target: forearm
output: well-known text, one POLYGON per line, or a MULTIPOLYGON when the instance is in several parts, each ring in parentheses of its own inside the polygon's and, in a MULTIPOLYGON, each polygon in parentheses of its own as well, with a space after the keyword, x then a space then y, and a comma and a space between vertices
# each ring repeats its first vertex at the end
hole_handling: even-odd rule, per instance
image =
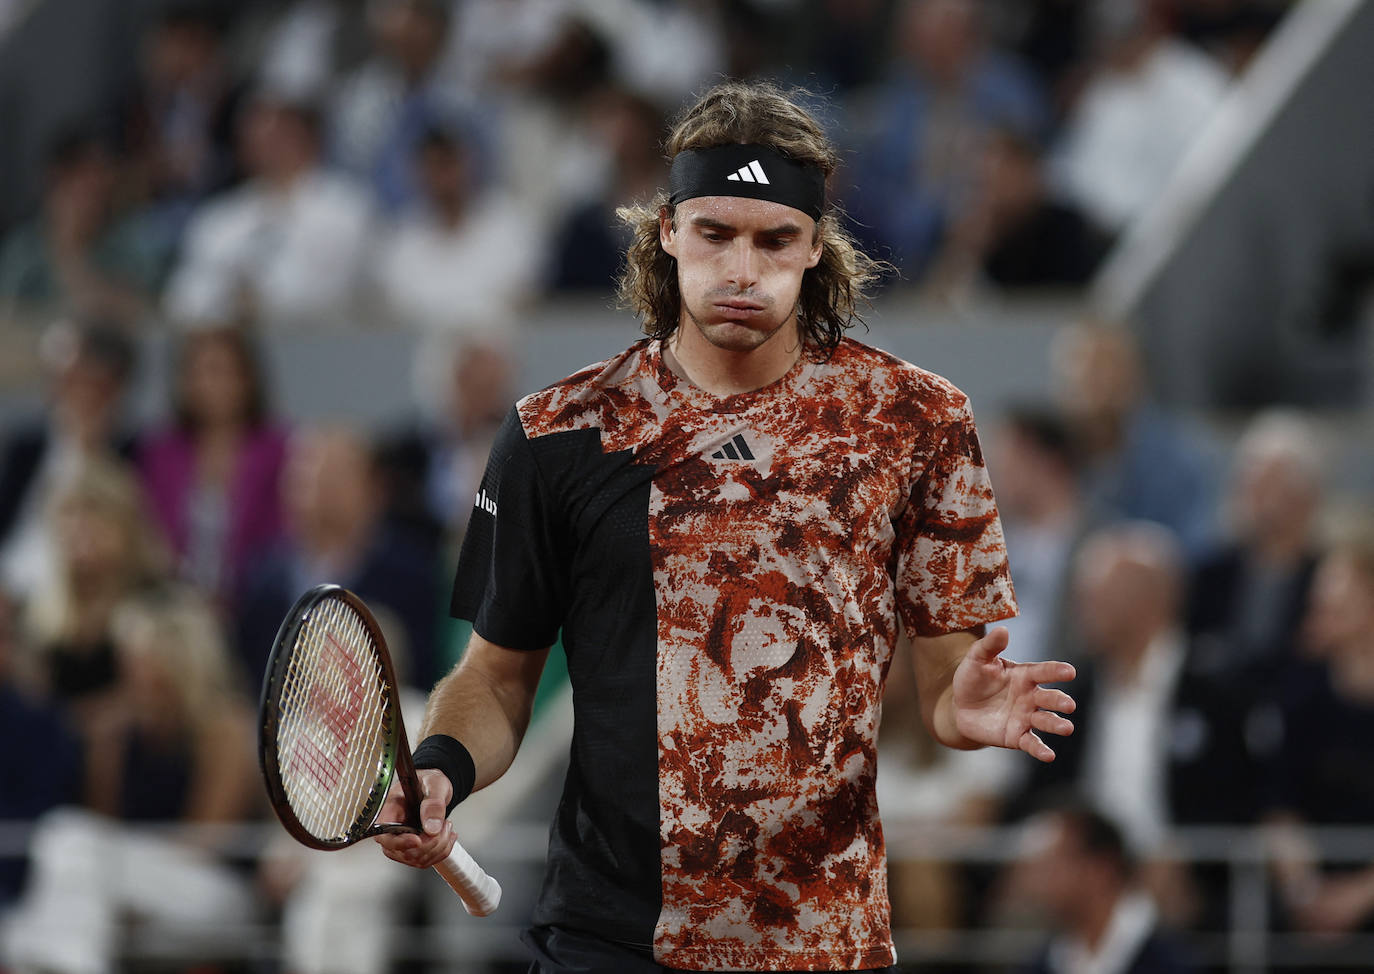
POLYGON ((517 752, 530 719, 535 692, 549 650, 521 652, 498 647, 474 634, 462 662, 436 685, 429 699, 420 738, 435 734, 446 735, 460 741, 472 756, 476 774, 474 789, 482 788, 499 778, 509 767, 517 752))

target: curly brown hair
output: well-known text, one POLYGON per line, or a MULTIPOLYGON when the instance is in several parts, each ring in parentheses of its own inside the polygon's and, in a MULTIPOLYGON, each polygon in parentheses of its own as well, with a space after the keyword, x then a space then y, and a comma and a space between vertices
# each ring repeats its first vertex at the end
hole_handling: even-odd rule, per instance
MULTIPOLYGON (((766 145, 794 159, 820 168, 828 180, 838 167, 839 158, 816 119, 798 104, 802 94, 791 97, 773 84, 729 82, 712 87, 677 119, 665 146, 669 161, 682 151, 739 143, 766 145)), ((817 222, 816 235, 822 244, 821 261, 803 275, 797 311, 799 333, 810 351, 819 357, 830 355, 854 320, 863 321, 856 305, 869 299, 869 290, 886 266, 863 253, 842 225, 832 204, 817 222)), ((621 305, 643 317, 643 331, 652 338, 667 339, 680 324, 681 304, 676 259, 661 249, 659 231, 660 214, 674 215, 666 190, 661 190, 649 201, 619 208, 616 215, 634 231, 618 286, 621 305)))

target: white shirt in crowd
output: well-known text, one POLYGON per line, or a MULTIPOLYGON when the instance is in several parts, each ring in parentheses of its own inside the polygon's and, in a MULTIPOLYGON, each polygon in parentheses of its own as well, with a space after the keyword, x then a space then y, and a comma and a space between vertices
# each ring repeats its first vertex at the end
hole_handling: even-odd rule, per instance
POLYGON ((1104 674, 1093 707, 1093 728, 1086 747, 1082 777, 1091 803, 1105 814, 1120 823, 1132 847, 1143 854, 1160 846, 1170 823, 1165 768, 1170 733, 1169 722, 1174 693, 1187 653, 1182 635, 1174 630, 1159 635, 1150 643, 1131 683, 1114 682, 1104 674))
POLYGON ((1192 143, 1210 119, 1226 91, 1229 77, 1211 57, 1181 41, 1166 40, 1159 42, 1136 72, 1103 71, 1090 81, 1072 117, 1051 169, 1056 186, 1107 231, 1120 231, 1158 197, 1192 143))
POLYGON ((1048 967, 1057 974, 1124 974, 1130 967, 1140 950, 1156 927, 1157 911, 1149 896, 1137 891, 1124 895, 1117 901, 1105 933, 1095 950, 1076 936, 1058 939, 1051 944, 1048 967))
POLYGON ((444 227, 428 217, 418 216, 400 222, 383 239, 376 259, 376 284, 384 314, 395 323, 429 332, 443 332, 510 320, 515 310, 532 300, 544 259, 543 238, 522 207, 508 197, 497 194, 474 199, 470 213, 456 228, 444 227))
POLYGON ((373 224, 373 202, 365 189, 347 178, 319 169, 299 179, 284 193, 254 181, 207 203, 189 226, 181 262, 167 285, 165 311, 171 319, 184 322, 232 320, 247 310, 265 325, 332 323, 349 317, 373 224))

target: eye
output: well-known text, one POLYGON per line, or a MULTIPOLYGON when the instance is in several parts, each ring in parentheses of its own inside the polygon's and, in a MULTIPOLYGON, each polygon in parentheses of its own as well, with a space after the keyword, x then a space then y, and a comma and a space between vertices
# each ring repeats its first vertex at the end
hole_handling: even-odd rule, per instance
POLYGON ((705 231, 703 234, 704 239, 710 242, 721 242, 725 240, 724 235, 716 231, 705 231))

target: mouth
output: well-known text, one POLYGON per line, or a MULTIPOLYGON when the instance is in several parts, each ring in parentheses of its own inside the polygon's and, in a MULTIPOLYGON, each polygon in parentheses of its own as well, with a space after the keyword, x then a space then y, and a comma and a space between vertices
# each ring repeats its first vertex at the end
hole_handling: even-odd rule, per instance
POLYGON ((714 306, 718 313, 727 320, 747 320, 760 314, 766 310, 765 306, 746 300, 734 299, 729 301, 717 302, 714 306))

